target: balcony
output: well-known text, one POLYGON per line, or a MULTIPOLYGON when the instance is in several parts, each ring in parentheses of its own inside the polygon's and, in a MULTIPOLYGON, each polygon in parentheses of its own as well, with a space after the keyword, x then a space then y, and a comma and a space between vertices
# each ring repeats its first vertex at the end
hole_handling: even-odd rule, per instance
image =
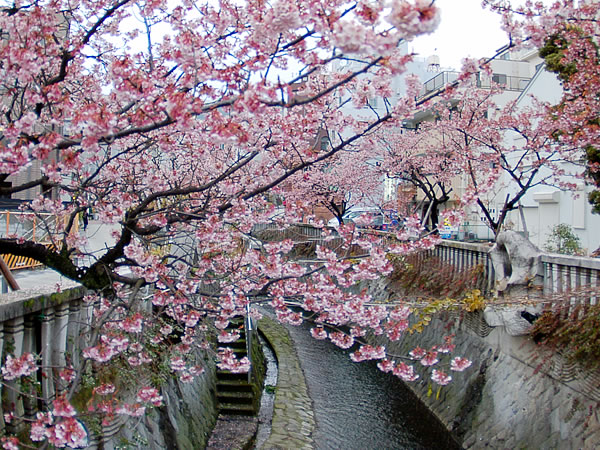
POLYGON ((434 77, 430 79, 424 83, 419 96, 418 96, 417 100, 421 100, 431 96, 445 89, 448 84, 455 82, 458 78, 459 72, 451 71, 444 71, 439 73, 434 77))
MULTIPOLYGON (((492 84, 496 84, 506 91, 521 91, 526 87, 530 80, 530 78, 519 77, 502 74, 493 74, 491 77, 485 74, 480 73, 477 77, 477 87, 485 89, 491 88, 492 84)), ((423 101, 432 97, 445 89, 447 85, 454 83, 458 80, 459 72, 453 71, 442 71, 434 77, 425 82, 416 101, 423 101)))

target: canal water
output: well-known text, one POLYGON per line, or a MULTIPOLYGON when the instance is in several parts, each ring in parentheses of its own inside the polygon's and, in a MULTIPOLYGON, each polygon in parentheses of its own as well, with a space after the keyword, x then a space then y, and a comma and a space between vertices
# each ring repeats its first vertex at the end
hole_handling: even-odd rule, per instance
POLYGON ((410 390, 396 377, 378 370, 375 363, 355 363, 350 360, 348 353, 328 341, 314 340, 309 333, 310 326, 306 324, 299 327, 287 327, 294 341, 305 376, 310 395, 314 403, 316 426, 314 437, 315 447, 320 450, 330 449, 334 450, 433 449, 456 449, 460 448, 438 421, 426 410, 410 390))

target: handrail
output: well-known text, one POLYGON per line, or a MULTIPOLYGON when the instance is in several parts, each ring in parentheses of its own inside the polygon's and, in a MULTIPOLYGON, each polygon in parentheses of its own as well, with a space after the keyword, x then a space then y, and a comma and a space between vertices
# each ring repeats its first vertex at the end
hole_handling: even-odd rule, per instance
POLYGON ((20 288, 16 280, 12 274, 10 269, 1 254, 0 257, 0 270, 1 274, 4 278, 12 290, 15 291, 19 290, 20 288))

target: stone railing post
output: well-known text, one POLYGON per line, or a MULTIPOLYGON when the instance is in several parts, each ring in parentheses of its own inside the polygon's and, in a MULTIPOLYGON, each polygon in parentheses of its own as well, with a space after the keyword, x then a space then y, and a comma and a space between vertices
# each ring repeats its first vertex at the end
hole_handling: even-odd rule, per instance
MULTIPOLYGON (((35 324, 34 315, 29 314, 24 317, 24 331, 23 348, 22 353, 35 353, 36 347, 35 324)), ((37 407, 37 400, 36 402, 37 393, 34 385, 30 385, 29 389, 25 390, 23 399, 25 418, 32 419, 35 415, 37 407)))
MULTIPOLYGON (((52 354, 52 363, 54 367, 62 368, 66 366, 66 354, 68 332, 69 310, 69 306, 66 302, 55 307, 55 316, 53 333, 52 354)), ((59 376, 59 369, 53 369, 54 377, 56 381, 55 390, 57 393, 62 391, 63 389, 62 383, 59 376)))
POLYGON ((66 341, 66 353, 70 356, 72 365, 77 368, 79 361, 79 351, 78 344, 80 340, 80 334, 82 327, 82 315, 81 300, 77 300, 69 303, 69 310, 66 341))
POLYGON ((74 286, 59 293, 55 292, 53 287, 39 288, 34 291, 17 291, 0 295, 0 358, 10 355, 16 359, 29 352, 39 357, 38 363, 42 369, 29 379, 5 380, 2 388, 2 411, 0 411, 0 431, 19 432, 24 424, 22 418, 31 419, 37 414, 40 398, 49 405, 60 388, 55 382, 59 368, 65 367, 68 361, 66 353, 68 344, 73 355, 78 353, 81 342, 77 339, 80 307, 85 290, 74 286), (10 423, 5 423, 3 413, 11 412, 13 417, 10 423), (37 380, 41 380, 41 397, 38 391, 37 380), (75 339, 68 339, 71 332, 75 339))
POLYGON ((43 311, 41 323, 41 346, 42 368, 42 397, 48 404, 53 400, 55 395, 54 382, 54 377, 52 365, 53 361, 53 339, 54 317, 54 308, 48 308, 43 311))
MULTIPOLYGON (((0 321, 0 360, 3 360, 4 356, 4 324, 0 321)), ((1 400, 0 403, 0 425, 1 429, 5 429, 6 425, 4 421, 4 410, 3 405, 1 400)), ((4 392, 5 388, 0 383, 0 399, 4 397, 4 392)))
MULTIPOLYGON (((6 426, 10 431, 15 432, 19 429, 24 412, 24 407, 20 390, 20 385, 19 380, 6 381, 6 391, 5 402, 3 406, 4 412, 12 412, 15 418, 6 426)), ((7 321, 4 325, 4 339, 5 353, 17 357, 23 355, 24 327, 24 319, 22 315, 13 319, 7 321)))

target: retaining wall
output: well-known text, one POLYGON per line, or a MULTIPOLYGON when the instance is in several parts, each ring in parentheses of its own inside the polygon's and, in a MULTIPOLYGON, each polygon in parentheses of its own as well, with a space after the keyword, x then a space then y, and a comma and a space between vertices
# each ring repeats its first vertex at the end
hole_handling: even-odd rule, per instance
MULTIPOLYGON (((0 357, 9 353, 18 357, 25 352, 31 352, 41 355, 42 365, 64 367, 67 353, 76 362, 80 360, 80 351, 89 344, 87 335, 93 305, 84 302, 85 289, 72 283, 64 284, 61 292, 55 292, 55 286, 42 286, 36 289, 18 291, 0 295, 0 357)), ((174 379, 166 379, 160 390, 166 404, 141 418, 120 417, 102 429, 102 436, 90 435, 91 448, 115 449, 124 445, 152 449, 178 448, 183 449, 204 448, 217 417, 215 394, 216 386, 215 361, 205 352, 198 350, 198 358, 203 361, 205 373, 187 384, 174 379)), ((1 390, 2 398, 0 413, 12 412, 17 417, 10 425, 4 424, 0 414, 0 433, 20 431, 12 423, 21 424, 21 418, 32 419, 39 408, 50 409, 58 388, 51 377, 43 377, 39 394, 40 401, 33 403, 29 396, 18 395, 18 381, 8 381, 1 390)))
MULTIPOLYGON (((576 365, 566 363, 558 354, 546 360, 541 356, 539 347, 526 336, 510 336, 503 327, 490 327, 485 321, 481 312, 473 313, 453 313, 433 320, 422 334, 406 335, 402 341, 392 343, 381 337, 372 338, 379 344, 385 344, 393 354, 406 354, 417 346, 428 348, 442 342, 442 337, 454 332, 456 348, 453 354, 471 359, 474 364, 464 372, 451 374, 454 378, 449 385, 442 387, 439 398, 436 399, 437 386, 422 374, 420 379, 407 385, 445 425, 466 448, 489 448, 592 449, 600 447, 600 423, 598 407, 600 400, 600 373, 585 371, 576 365), (434 393, 428 395, 430 385, 434 393)), ((384 289, 382 281, 374 289, 384 289)))

